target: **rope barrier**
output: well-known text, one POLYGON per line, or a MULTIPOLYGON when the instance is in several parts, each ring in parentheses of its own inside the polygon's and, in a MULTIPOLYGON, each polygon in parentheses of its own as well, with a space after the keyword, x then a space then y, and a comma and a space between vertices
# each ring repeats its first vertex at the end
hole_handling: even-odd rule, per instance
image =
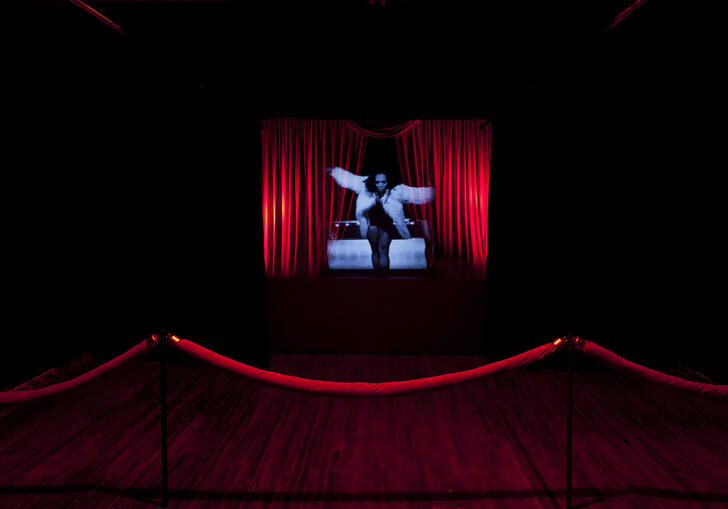
MULTIPOLYGON (((463 383, 509 369, 522 368, 546 358, 563 348, 566 343, 560 339, 532 349, 515 356, 468 370, 412 380, 375 383, 371 382, 342 382, 310 379, 263 370, 224 356, 190 341, 171 336, 170 345, 195 358, 239 375, 271 385, 294 390, 329 395, 377 397, 419 392, 463 383)), ((621 371, 635 374, 655 382, 681 389, 728 398, 728 385, 717 385, 691 381, 663 373, 632 362, 592 342, 577 337, 573 345, 589 357, 621 371)), ((158 345, 159 338, 155 335, 133 347, 128 351, 92 370, 70 380, 47 387, 33 390, 0 392, 0 404, 19 403, 66 391, 92 381, 113 370, 137 358, 142 357, 158 345)))
MULTIPOLYGON (((343 382, 315 380, 268 371, 244 364, 207 349, 191 341, 173 337, 174 345, 182 351, 198 359, 249 378, 265 383, 295 390, 333 395, 364 396, 385 396, 424 391, 465 382, 493 374, 499 371, 524 367, 546 358, 562 348, 566 343, 559 339, 510 358, 488 364, 469 370, 413 380, 377 383, 361 382, 343 382)), ((574 341, 574 346, 592 358, 624 372, 634 373, 655 382, 673 387, 706 394, 713 394, 723 397, 728 397, 728 385, 718 385, 695 382, 659 372, 627 360, 608 350, 592 342, 577 337, 574 341)))
POLYGON ((655 382, 668 386, 700 393, 705 394, 711 394, 728 399, 728 385, 717 385, 692 381, 666 374, 628 360, 594 343, 578 338, 574 346, 590 357, 623 372, 632 373, 655 382))
POLYGON ((331 395, 362 396, 387 396, 424 391, 462 383, 496 373, 503 370, 524 367, 547 357, 564 347, 561 340, 540 346, 513 357, 464 371, 411 380, 376 383, 362 382, 340 382, 308 379, 264 370, 247 365, 216 353, 188 340, 173 338, 174 344, 180 350, 196 358, 221 368, 261 382, 294 390, 331 395))
POLYGON ((0 392, 0 403, 18 403, 65 391, 96 379, 108 372, 139 357, 146 356, 152 348, 160 346, 160 379, 162 431, 162 506, 168 506, 168 492, 166 386, 166 346, 173 346, 193 357, 221 368, 264 383, 294 390, 332 395, 355 396, 387 396, 419 392, 459 384, 509 369, 525 367, 550 356, 568 344, 569 362, 569 411, 567 423, 567 509, 571 509, 572 491, 571 481, 572 455, 573 373, 572 368, 572 354, 575 347, 596 360, 622 371, 637 374, 647 379, 673 387, 724 397, 728 397, 728 386, 693 382, 656 371, 629 361, 606 349, 577 337, 572 339, 571 332, 566 342, 560 338, 554 341, 509 358, 468 370, 412 380, 376 383, 362 382, 341 382, 309 379, 264 370, 238 362, 194 343, 166 333, 161 337, 155 335, 135 346, 123 354, 88 372, 68 381, 37 390, 0 392))
POLYGON ((34 400, 46 396, 66 391, 92 381, 100 377, 108 372, 116 369, 132 360, 146 356, 151 349, 157 346, 156 336, 141 342, 122 354, 111 360, 97 367, 92 370, 70 380, 39 389, 0 392, 0 404, 20 403, 34 400))

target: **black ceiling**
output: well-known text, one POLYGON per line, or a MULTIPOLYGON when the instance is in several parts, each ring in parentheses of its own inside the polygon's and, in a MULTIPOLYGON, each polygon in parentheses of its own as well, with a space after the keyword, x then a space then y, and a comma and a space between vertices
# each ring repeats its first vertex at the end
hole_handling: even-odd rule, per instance
POLYGON ((362 109, 351 113, 373 115, 378 106, 396 107, 398 114, 487 113, 499 102, 517 100, 525 90, 567 82, 596 65, 606 49, 624 60, 636 45, 643 52, 645 41, 662 41, 674 28, 675 8, 663 0, 647 2, 613 30, 605 32, 616 16, 631 4, 631 0, 492 2, 387 0, 384 5, 363 0, 286 1, 282 0, 232 1, 105 1, 88 3, 123 28, 124 36, 67 1, 23 1, 14 53, 17 64, 6 79, 21 90, 43 94, 73 91, 110 94, 147 93, 202 89, 223 90, 248 98, 260 111, 275 114, 309 113, 333 114, 359 104, 362 109))

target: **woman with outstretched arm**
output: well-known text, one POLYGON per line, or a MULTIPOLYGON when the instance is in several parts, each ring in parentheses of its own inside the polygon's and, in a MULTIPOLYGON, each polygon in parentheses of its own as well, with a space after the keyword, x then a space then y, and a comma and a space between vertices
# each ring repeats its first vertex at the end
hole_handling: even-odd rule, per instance
POLYGON ((372 251, 372 263, 375 270, 389 270, 389 247, 396 230, 403 239, 410 239, 411 235, 406 225, 403 207, 403 203, 424 204, 432 200, 434 196, 434 187, 411 187, 403 184, 393 185, 387 170, 377 170, 370 176, 356 175, 339 166, 326 170, 340 187, 354 191, 357 195, 355 215, 360 227, 361 235, 369 241, 372 251))

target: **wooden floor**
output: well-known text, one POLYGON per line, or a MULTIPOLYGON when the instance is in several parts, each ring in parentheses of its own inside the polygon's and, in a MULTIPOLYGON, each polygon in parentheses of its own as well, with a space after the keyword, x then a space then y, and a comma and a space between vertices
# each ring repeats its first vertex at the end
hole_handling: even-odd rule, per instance
MULTIPOLYGON (((359 399, 311 395, 262 386, 209 366, 177 361, 169 366, 169 507, 322 508, 452 508, 565 507, 565 454, 566 372, 545 367, 501 373, 488 378, 432 392, 381 399, 359 399)), ((73 391, 46 400, 0 408, 0 508, 9 509, 80 507, 144 508, 160 505, 160 423, 158 364, 146 359, 73 391)), ((574 455, 574 506, 594 508, 728 508, 728 403, 711 396, 696 395, 639 381, 608 370, 576 372, 574 455)), ((383 381, 421 377, 473 367, 485 362, 484 357, 464 356, 284 355, 273 355, 270 369, 299 376, 346 381, 383 381)))

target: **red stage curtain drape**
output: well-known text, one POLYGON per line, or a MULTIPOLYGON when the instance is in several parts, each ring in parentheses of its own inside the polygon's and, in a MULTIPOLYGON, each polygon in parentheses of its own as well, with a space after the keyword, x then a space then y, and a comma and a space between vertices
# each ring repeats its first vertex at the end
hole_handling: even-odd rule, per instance
POLYGON ((489 181, 491 156, 492 128, 489 120, 424 120, 396 138, 401 172, 405 184, 413 186, 425 186, 429 183, 428 172, 432 168, 432 182, 435 187, 435 202, 426 206, 410 206, 411 213, 417 219, 424 220, 431 229, 435 263, 443 262, 468 268, 468 275, 475 277, 485 277, 487 250, 489 181))
POLYGON ((357 121, 347 120, 347 126, 359 133, 368 137, 381 138, 387 138, 400 135, 410 130, 420 122, 419 120, 391 121, 357 121))
POLYGON ((262 131, 262 173, 264 254, 266 275, 270 277, 316 277, 327 266, 326 249, 332 219, 347 217, 355 198, 350 191, 339 189, 325 172, 328 167, 340 166, 359 174, 367 139, 350 128, 342 120, 297 120, 277 119, 264 121, 262 131))
POLYGON ((327 267, 326 248, 332 219, 348 218, 356 196, 351 192, 338 188, 325 173, 326 168, 341 166, 355 173, 360 172, 368 136, 396 138, 400 169, 404 184, 420 187, 435 185, 435 202, 424 206, 409 206, 408 216, 424 221, 429 262, 440 263, 468 267, 468 275, 485 278, 488 224, 488 198, 492 134, 491 124, 486 120, 466 120, 427 120, 402 122, 377 129, 342 120, 264 120, 262 133, 264 248, 266 274, 273 277, 316 276, 327 267))

